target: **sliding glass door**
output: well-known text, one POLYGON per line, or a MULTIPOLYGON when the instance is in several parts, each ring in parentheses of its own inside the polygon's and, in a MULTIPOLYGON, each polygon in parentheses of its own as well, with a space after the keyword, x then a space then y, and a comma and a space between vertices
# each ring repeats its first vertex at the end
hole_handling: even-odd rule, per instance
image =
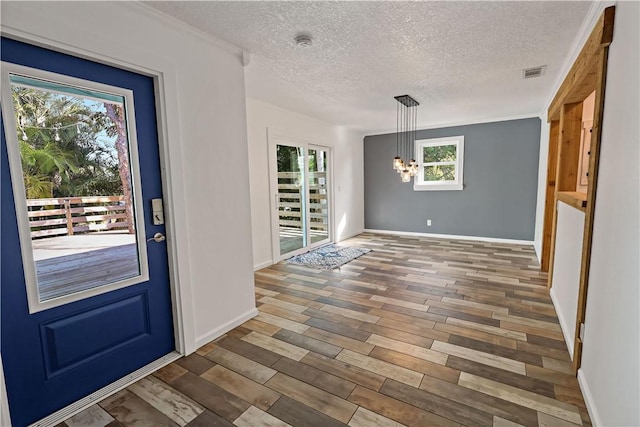
POLYGON ((328 164, 328 152, 326 148, 311 148, 310 146, 308 156, 308 175, 309 195, 308 199, 309 215, 309 236, 311 245, 321 242, 326 242, 329 238, 329 213, 328 174, 327 170, 328 164))
POLYGON ((276 201, 277 205, 279 253, 284 254, 298 250, 307 246, 308 242, 306 234, 306 200, 305 165, 305 149, 300 147, 277 144, 276 148, 277 158, 277 188, 276 201))
POLYGON ((330 241, 330 203, 329 180, 330 148, 310 145, 305 142, 270 136, 269 150, 271 179, 271 192, 274 205, 272 212, 273 248, 275 261, 297 254, 330 241))

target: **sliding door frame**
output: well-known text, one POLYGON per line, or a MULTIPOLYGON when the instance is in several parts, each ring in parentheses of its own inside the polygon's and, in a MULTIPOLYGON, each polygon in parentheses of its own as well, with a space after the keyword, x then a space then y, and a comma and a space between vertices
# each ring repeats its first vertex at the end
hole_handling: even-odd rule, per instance
POLYGON ((277 131, 267 128, 268 142, 269 182, 270 196, 269 200, 271 223, 272 255, 274 264, 284 259, 306 252, 310 250, 333 242, 333 228, 334 218, 333 195, 333 155, 331 146, 317 143, 284 135, 277 131), (305 200, 304 204, 305 218, 303 231, 307 244, 301 248, 284 254, 280 253, 280 240, 278 198, 277 158, 276 151, 278 145, 298 146, 304 150, 304 169, 303 173, 305 189, 304 194, 305 200), (327 181, 328 219, 327 238, 311 244, 310 227, 310 208, 309 201, 310 197, 309 184, 309 149, 327 152, 327 181))
POLYGON ((309 151, 312 150, 325 152, 327 156, 326 180, 327 202, 328 207, 327 218, 327 237, 314 243, 312 242, 311 233, 311 203, 309 181, 309 176, 306 176, 306 190, 307 196, 306 205, 307 211, 306 220, 306 226, 308 242, 307 250, 328 244, 333 242, 333 217, 332 182, 332 151, 331 147, 313 143, 309 143, 306 148, 305 165, 305 173, 309 173, 309 151))

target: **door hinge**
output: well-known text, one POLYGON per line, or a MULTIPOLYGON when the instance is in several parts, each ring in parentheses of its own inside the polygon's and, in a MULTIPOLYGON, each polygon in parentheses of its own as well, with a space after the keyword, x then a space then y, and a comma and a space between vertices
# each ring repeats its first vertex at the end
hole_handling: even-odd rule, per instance
POLYGON ((584 342, 585 326, 585 324, 583 323, 580 324, 579 338, 581 342, 584 342))

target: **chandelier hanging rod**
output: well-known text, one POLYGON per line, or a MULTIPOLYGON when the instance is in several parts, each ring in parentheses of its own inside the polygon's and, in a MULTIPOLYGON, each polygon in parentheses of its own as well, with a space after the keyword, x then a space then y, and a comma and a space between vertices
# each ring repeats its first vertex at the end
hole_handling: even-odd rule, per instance
POLYGON ((396 156, 393 160, 393 169, 400 174, 402 182, 409 182, 411 178, 417 174, 418 170, 418 164, 413 157, 414 153, 414 144, 416 135, 417 117, 417 107, 420 103, 408 95, 394 96, 394 98, 397 102, 397 121, 396 144, 396 156))

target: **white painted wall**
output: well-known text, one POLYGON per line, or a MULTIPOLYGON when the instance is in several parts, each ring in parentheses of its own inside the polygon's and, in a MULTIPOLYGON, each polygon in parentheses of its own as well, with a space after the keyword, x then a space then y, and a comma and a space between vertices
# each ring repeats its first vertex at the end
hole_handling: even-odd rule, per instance
POLYGON ((552 287, 550 293, 555 307, 570 355, 573 355, 578 297, 583 243, 585 213, 563 202, 558 202, 556 245, 554 254, 552 287))
POLYGON ((363 231, 364 225, 363 135, 340 126, 334 125, 254 99, 247 98, 247 121, 249 152, 249 163, 251 190, 251 216, 253 235, 253 251, 254 267, 258 269, 273 263, 271 232, 271 210, 273 205, 269 195, 269 174, 267 128, 275 129, 281 135, 333 148, 333 191, 335 238, 336 243, 363 231))
POLYGON ((162 91, 166 104, 164 125, 167 137, 166 167, 170 169, 169 180, 166 190, 170 193, 170 225, 174 235, 170 244, 178 249, 174 267, 179 283, 178 305, 184 314, 180 327, 184 333, 184 352, 189 353, 255 313, 249 188, 249 177, 243 165, 247 164, 246 122, 244 74, 239 50, 190 30, 138 3, 130 2, 3 2, 2 7, 2 31, 34 40, 125 66, 143 67, 162 76, 163 84, 162 91))
POLYGON ((616 6, 614 36, 609 52, 600 162, 594 223, 593 244, 585 326, 585 333, 582 362, 579 377, 593 419, 598 426, 640 426, 640 223, 640 90, 640 34, 639 30, 640 2, 618 2, 616 6))

